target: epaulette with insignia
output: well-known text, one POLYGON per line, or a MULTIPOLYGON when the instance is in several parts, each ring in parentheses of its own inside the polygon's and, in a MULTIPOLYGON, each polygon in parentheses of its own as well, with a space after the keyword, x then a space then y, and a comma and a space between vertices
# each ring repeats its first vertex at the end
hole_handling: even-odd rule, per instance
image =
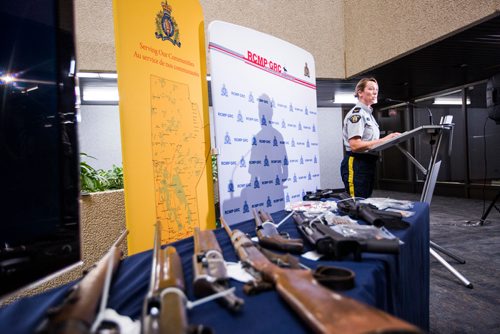
POLYGON ((353 109, 352 113, 357 113, 362 109, 359 107, 357 107, 353 109))
POLYGON ((359 121, 361 118, 361 116, 359 115, 352 115, 349 119, 351 123, 355 123, 359 122, 359 121))

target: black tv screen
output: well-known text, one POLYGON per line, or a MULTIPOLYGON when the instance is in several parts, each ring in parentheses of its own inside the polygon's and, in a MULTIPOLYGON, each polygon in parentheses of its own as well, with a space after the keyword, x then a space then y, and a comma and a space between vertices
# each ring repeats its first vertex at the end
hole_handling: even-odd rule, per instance
POLYGON ((0 201, 0 299, 10 293, 80 261, 79 218, 79 159, 76 130, 75 88, 74 69, 73 5, 71 0, 18 0, 0 2, 0 183, 2 195, 0 201))

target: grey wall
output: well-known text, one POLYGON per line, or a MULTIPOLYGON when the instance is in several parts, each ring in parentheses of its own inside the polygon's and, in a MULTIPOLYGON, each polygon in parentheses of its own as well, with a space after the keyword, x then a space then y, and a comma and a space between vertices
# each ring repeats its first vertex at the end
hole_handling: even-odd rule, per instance
POLYGON ((119 111, 118 106, 86 105, 82 105, 80 109, 81 120, 78 125, 80 152, 83 152, 96 158, 96 159, 83 159, 96 169, 111 169, 113 165, 122 166, 120 126, 119 111))
MULTIPOLYGON (((315 58, 317 78, 343 78, 350 77, 378 65, 386 63, 443 38, 476 22, 494 15, 500 8, 500 0, 366 0, 362 1, 348 0, 316 0, 312 1, 294 0, 200 0, 204 15, 206 25, 215 20, 221 20, 255 29, 276 36, 311 52, 315 58)), ((78 70, 105 71, 116 71, 112 0, 75 0, 75 17, 78 70)))
POLYGON ((341 108, 318 108, 318 126, 320 165, 321 188, 324 189, 328 188, 337 189, 344 187, 340 176, 340 164, 343 157, 342 130, 342 112, 341 108))
MULTIPOLYGON (((78 129, 79 133, 80 151, 98 159, 83 159, 92 165, 95 169, 110 169, 113 165, 122 166, 120 127, 119 111, 117 106, 82 105, 80 110, 81 118, 78 129)), ((340 176, 339 167, 343 156, 342 141, 342 112, 340 108, 318 108, 318 124, 320 171, 321 175, 321 188, 344 188, 340 176)), ((215 147, 214 138, 213 119, 210 120, 211 131, 212 147, 215 147)))

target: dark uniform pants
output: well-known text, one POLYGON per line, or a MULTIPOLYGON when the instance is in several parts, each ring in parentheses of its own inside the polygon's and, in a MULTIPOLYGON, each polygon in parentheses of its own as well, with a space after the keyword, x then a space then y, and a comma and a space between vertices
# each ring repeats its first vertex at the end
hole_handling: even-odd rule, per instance
POLYGON ((341 176, 346 190, 352 197, 358 197, 367 198, 371 196, 373 190, 376 170, 376 162, 378 158, 377 156, 368 154, 359 154, 348 152, 341 163, 341 176))

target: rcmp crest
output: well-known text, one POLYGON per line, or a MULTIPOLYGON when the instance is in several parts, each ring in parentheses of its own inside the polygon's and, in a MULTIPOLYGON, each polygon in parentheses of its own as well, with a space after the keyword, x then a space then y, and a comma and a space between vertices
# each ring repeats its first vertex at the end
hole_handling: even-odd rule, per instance
POLYGON ((362 118, 361 117, 360 115, 353 115, 348 119, 352 122, 350 123, 355 123, 360 122, 358 121, 362 118))
POLYGON ((171 15, 172 11, 172 6, 169 5, 167 1, 161 2, 162 9, 156 15, 155 24, 156 22, 156 30, 155 35, 157 39, 166 40, 170 41, 175 46, 181 47, 181 44, 179 36, 179 31, 178 26, 173 16, 171 15))

